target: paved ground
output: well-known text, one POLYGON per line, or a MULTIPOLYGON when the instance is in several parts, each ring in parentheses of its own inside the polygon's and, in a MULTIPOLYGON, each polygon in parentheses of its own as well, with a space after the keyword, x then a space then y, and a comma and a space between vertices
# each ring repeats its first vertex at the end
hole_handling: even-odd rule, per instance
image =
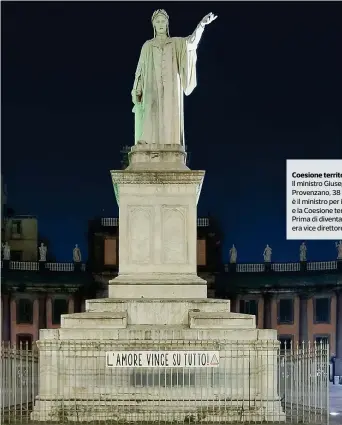
POLYGON ((333 425, 342 425, 342 385, 334 385, 330 384, 330 413, 335 413, 339 414, 334 416, 330 414, 330 424, 333 425))

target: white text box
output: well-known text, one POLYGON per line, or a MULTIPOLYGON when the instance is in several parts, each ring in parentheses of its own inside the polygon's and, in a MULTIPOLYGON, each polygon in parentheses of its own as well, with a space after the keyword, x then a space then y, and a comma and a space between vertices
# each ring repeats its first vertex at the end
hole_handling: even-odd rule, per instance
POLYGON ((286 219, 287 235, 287 240, 327 240, 342 239, 342 160, 287 160, 287 215, 286 219))
POLYGON ((115 351, 115 352, 106 352, 106 367, 113 368, 198 368, 203 367, 210 368, 219 366, 219 351, 115 351))

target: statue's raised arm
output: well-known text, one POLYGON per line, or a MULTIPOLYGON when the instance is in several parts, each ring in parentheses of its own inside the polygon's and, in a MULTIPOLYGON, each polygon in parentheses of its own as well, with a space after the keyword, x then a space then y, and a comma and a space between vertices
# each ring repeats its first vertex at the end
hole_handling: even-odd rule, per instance
POLYGON ((212 12, 207 15, 200 21, 193 34, 188 37, 170 37, 169 24, 169 17, 165 10, 159 9, 153 13, 151 20, 155 37, 145 42, 141 50, 139 61, 137 67, 132 91, 133 111, 135 115, 135 144, 153 144, 184 145, 184 131, 183 92, 187 95, 191 94, 197 84, 196 71, 197 47, 205 27, 217 18, 212 12))
POLYGON ((191 36, 189 38, 189 43, 193 45, 197 48, 197 46, 201 38, 204 31, 205 26, 210 24, 212 22, 218 17, 213 14, 214 13, 209 13, 202 19, 191 36))

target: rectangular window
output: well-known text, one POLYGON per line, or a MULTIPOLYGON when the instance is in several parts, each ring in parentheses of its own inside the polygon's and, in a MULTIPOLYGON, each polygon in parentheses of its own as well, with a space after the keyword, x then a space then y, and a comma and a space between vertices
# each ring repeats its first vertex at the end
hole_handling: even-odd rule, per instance
POLYGON ((327 335, 321 335, 319 336, 315 336, 315 340, 316 344, 320 344, 325 345, 329 344, 329 336, 327 335))
POLYGON ((198 239, 197 242, 197 265, 200 266, 205 266, 206 264, 206 240, 204 239, 198 239))
POLYGON ((17 251, 13 250, 12 252, 11 250, 11 255, 10 257, 12 261, 22 261, 23 255, 23 251, 17 251))
POLYGON ((113 265, 113 266, 117 265, 117 242, 116 238, 112 237, 114 238, 107 237, 104 241, 104 265, 109 265, 107 266, 113 265))
POLYGON ((16 339, 17 349, 26 350, 32 350, 32 342, 33 338, 31 334, 17 334, 16 339))
POLYGON ((330 309, 331 299, 326 297, 327 298, 320 298, 320 297, 314 299, 314 319, 315 323, 330 323, 330 309))
POLYGON ((18 235, 18 236, 22 234, 22 222, 19 220, 13 220, 11 226, 11 230, 12 236, 18 235))
POLYGON ((256 324, 258 321, 258 301, 256 300, 240 300, 240 313, 248 314, 257 316, 256 317, 256 324))
POLYGON ((16 318, 17 324, 33 324, 33 301, 29 299, 26 299, 22 298, 24 299, 19 299, 16 304, 16 318))
POLYGON ((292 324, 294 320, 294 304, 293 299, 280 299, 278 303, 278 324, 292 324))
POLYGON ((59 325, 61 320, 61 315, 63 314, 67 314, 68 312, 68 301, 65 299, 55 299, 54 301, 53 299, 52 318, 52 324, 57 325, 59 325))
POLYGON ((293 337, 292 335, 280 335, 279 334, 278 339, 280 343, 280 350, 287 350, 291 349, 292 345, 293 337))

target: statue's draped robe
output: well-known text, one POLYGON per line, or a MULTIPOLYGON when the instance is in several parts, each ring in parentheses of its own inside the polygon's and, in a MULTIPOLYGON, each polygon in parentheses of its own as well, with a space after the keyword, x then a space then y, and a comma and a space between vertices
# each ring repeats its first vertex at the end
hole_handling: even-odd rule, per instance
POLYGON ((183 92, 187 95, 191 94, 197 83, 196 72, 197 46, 203 32, 203 28, 200 24, 191 36, 186 38, 167 38, 162 48, 156 39, 149 40, 143 45, 140 56, 135 76, 133 91, 141 90, 142 94, 141 103, 137 103, 133 109, 135 116, 135 143, 141 142, 150 144, 154 143, 165 144, 184 144, 184 127, 183 92))

